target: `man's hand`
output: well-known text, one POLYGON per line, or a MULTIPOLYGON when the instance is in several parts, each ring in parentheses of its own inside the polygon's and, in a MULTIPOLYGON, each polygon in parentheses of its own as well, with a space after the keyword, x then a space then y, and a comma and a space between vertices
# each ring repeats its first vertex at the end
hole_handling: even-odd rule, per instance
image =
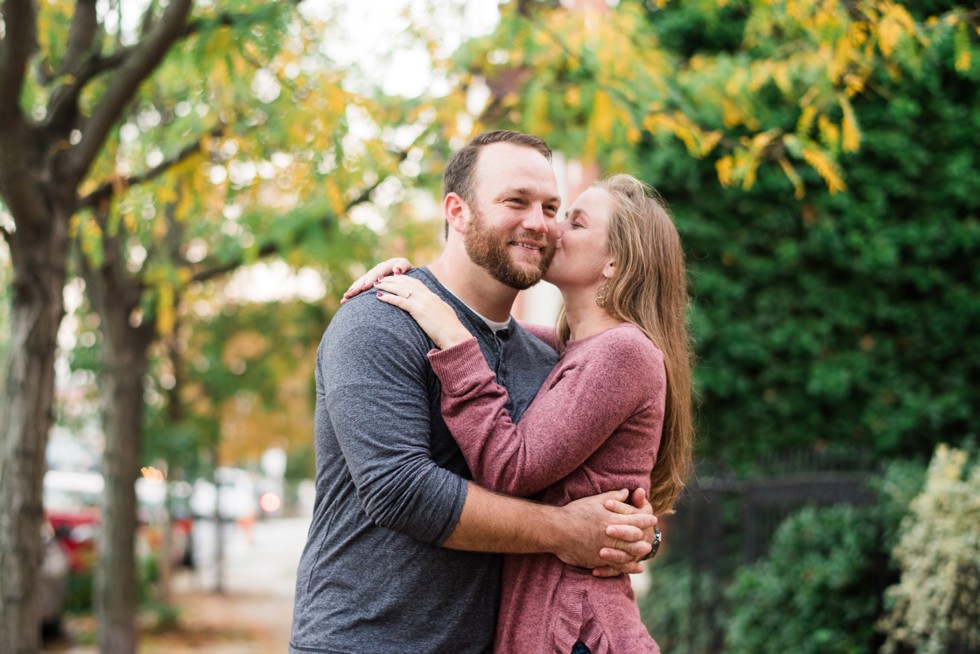
POLYGON ((652 524, 642 530, 631 524, 612 524, 606 527, 606 535, 618 539, 612 548, 604 548, 600 550, 600 555, 607 563, 593 570, 594 575, 604 577, 618 576, 620 574, 634 574, 642 572, 644 568, 640 561, 651 552, 655 536, 654 527, 658 520, 653 514, 652 507, 647 498, 645 489, 637 488, 632 495, 632 505, 614 500, 606 500, 604 507, 621 515, 643 514, 654 517, 652 524))
POLYGON ((643 567, 637 562, 651 550, 653 528, 658 520, 652 513, 652 508, 645 500, 645 494, 633 500, 641 507, 624 504, 630 493, 624 489, 577 500, 562 507, 565 533, 561 541, 561 547, 554 553, 565 563, 575 566, 598 569, 593 573, 599 576, 613 576, 623 573, 641 572, 643 567), (649 542, 644 540, 649 531, 649 542))

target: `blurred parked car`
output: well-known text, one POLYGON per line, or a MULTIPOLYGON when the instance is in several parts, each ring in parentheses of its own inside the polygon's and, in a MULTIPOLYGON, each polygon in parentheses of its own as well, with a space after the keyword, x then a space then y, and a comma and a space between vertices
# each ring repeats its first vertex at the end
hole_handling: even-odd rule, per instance
POLYGON ((45 474, 43 500, 45 512, 53 528, 55 537, 62 545, 67 555, 71 572, 75 574, 87 572, 92 568, 95 558, 95 543, 99 530, 104 479, 98 472, 50 470, 45 474))
MULTIPOLYGON (((94 472, 49 470, 44 477, 44 506, 57 538, 67 553, 71 571, 76 574, 90 571, 94 563, 96 541, 100 530, 102 499, 105 483, 101 474, 94 472)), ((136 483, 138 529, 137 546, 139 555, 144 557, 160 550, 162 543, 162 525, 166 524, 166 481, 141 478, 136 483)), ((171 522, 171 561, 175 564, 190 564, 192 522, 190 514, 186 507, 189 494, 189 485, 179 483, 172 485, 178 495, 182 494, 185 508, 182 513, 178 510, 171 522)))
POLYGON ((69 561, 63 547, 55 536, 54 530, 49 521, 45 521, 42 525, 42 562, 40 572, 40 596, 42 623, 42 628, 49 633, 55 633, 59 630, 67 596, 70 570, 69 561))

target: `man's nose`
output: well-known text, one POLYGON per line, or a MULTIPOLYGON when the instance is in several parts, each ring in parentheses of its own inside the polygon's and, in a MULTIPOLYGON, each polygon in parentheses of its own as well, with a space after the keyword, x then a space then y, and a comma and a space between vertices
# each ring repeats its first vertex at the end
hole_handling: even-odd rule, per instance
POLYGON ((539 205, 534 205, 528 212, 525 218, 523 225, 528 231, 539 232, 547 232, 549 229, 549 217, 545 214, 543 206, 539 205))

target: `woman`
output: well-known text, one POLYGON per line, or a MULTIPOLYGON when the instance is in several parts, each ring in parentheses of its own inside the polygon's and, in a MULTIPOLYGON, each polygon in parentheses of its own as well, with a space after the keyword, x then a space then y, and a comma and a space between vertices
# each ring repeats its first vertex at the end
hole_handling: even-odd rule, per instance
MULTIPOLYGON (((484 360, 476 341, 457 319, 453 310, 416 280, 400 274, 376 282, 379 299, 408 311, 438 347, 428 357, 442 384, 442 415, 456 438, 477 482, 491 489, 558 505, 606 490, 648 487, 655 514, 670 512, 683 487, 690 468, 692 434, 690 350, 685 322, 687 298, 683 252, 672 220, 651 189, 631 176, 618 175, 598 183, 579 196, 559 226, 558 248, 545 279, 560 288, 564 304, 556 335, 543 328, 533 330, 560 350, 560 360, 517 426, 507 412, 507 395, 484 360)), ((642 623, 628 577, 599 578, 548 555, 512 555, 505 558, 502 597, 495 644, 496 652, 555 652, 630 653, 660 651, 642 623)))

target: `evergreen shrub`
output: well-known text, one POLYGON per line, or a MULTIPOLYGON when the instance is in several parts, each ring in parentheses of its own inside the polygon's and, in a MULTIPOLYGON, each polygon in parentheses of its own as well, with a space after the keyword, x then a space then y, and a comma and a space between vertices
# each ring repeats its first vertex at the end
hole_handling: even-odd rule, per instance
POLYGON ((887 590, 889 613, 879 624, 887 632, 884 654, 908 651, 925 654, 954 654, 980 651, 980 502, 980 466, 975 459, 970 465, 968 452, 940 445, 928 470, 925 488, 912 502, 910 512, 903 522, 901 537, 892 554, 901 569, 901 581, 887 590))

